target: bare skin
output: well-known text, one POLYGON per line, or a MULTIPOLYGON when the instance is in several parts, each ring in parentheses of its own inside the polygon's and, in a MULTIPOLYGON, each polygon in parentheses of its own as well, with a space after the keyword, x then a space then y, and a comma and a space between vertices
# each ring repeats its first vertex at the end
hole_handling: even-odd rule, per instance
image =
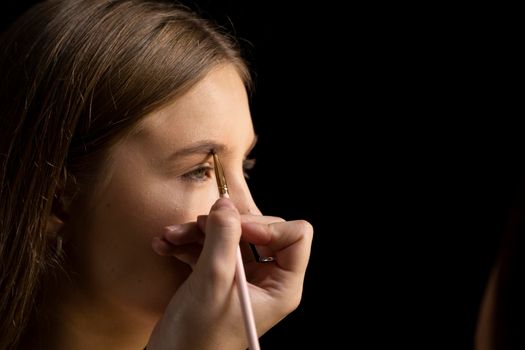
MULTIPOLYGON (((261 216, 252 198, 243 174, 243 164, 255 140, 245 88, 234 67, 227 65, 214 69, 199 83, 172 103, 148 115, 141 121, 137 132, 118 142, 110 151, 110 157, 99 177, 98 185, 85 200, 71 207, 69 220, 61 225, 60 229, 65 238, 69 267, 69 278, 61 280, 51 293, 55 296, 49 308, 54 310, 47 329, 52 330, 42 348, 57 349, 141 349, 148 343, 148 349, 244 349, 246 344, 234 281, 235 251, 240 239, 260 245, 277 257, 277 262, 270 264, 247 263, 247 271, 258 331, 261 335, 295 308, 299 302, 312 239, 312 227, 305 221, 287 222, 278 218, 261 216), (218 196, 210 154, 211 148, 218 152, 228 178, 232 200, 223 199, 216 201, 218 196)), ((56 220, 51 216, 50 221, 56 230, 56 220)))

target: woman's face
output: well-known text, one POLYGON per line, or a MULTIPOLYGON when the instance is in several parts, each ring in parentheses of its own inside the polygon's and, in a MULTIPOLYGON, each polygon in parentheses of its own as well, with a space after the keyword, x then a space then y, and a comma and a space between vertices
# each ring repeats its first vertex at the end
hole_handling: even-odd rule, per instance
POLYGON ((152 237, 159 235, 165 226, 194 221, 198 215, 207 214, 218 195, 210 154, 213 148, 219 155, 227 177, 232 199, 241 213, 258 213, 244 178, 243 163, 254 144, 255 137, 251 120, 246 92, 240 77, 232 66, 222 66, 212 71, 192 89, 169 105, 146 116, 140 123, 139 132, 122 140, 111 149, 108 165, 101 175, 103 179, 93 193, 100 192, 89 203, 93 210, 72 212, 68 246, 78 278, 77 285, 85 296, 125 310, 158 317, 175 291, 185 279, 190 271, 186 265, 172 257, 160 257, 151 248, 152 237))

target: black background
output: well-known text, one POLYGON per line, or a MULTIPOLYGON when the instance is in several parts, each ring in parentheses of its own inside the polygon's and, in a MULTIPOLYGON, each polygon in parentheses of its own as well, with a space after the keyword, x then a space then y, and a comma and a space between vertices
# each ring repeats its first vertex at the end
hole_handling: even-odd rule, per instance
MULTIPOLYGON (((259 143, 254 152, 257 163, 249 184, 262 212, 291 219, 306 218, 314 224, 316 234, 301 307, 261 338, 263 349, 286 349, 302 347, 376 349, 383 347, 425 349, 433 348, 470 349, 481 295, 497 250, 518 185, 525 169, 521 125, 524 110, 518 103, 522 85, 517 27, 513 9, 450 6, 404 7, 388 5, 352 6, 343 8, 340 2, 291 2, 209 1, 185 2, 206 17, 212 18, 239 37, 247 58, 256 73, 256 90, 252 100, 252 112, 259 143)), ((8 24, 26 4, 18 3, 3 11, 3 24, 8 24)))

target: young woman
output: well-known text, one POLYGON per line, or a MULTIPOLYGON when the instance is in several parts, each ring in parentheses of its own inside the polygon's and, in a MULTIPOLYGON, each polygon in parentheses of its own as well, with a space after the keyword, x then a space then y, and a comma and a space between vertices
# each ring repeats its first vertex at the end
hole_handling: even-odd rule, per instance
POLYGON ((1 38, 0 67, 0 260, 0 349, 169 349, 243 349, 247 346, 235 283, 235 254, 239 242, 256 244, 262 254, 274 256, 274 262, 260 264, 246 254, 245 266, 259 336, 298 306, 311 245, 312 227, 305 221, 288 222, 279 218, 262 216, 252 199, 243 174, 256 139, 250 116, 246 88, 250 86, 250 76, 232 40, 211 25, 180 6, 166 2, 131 0, 53 0, 39 4, 22 16, 1 38), (212 150, 220 156, 230 187, 231 199, 219 199, 213 169, 212 150))

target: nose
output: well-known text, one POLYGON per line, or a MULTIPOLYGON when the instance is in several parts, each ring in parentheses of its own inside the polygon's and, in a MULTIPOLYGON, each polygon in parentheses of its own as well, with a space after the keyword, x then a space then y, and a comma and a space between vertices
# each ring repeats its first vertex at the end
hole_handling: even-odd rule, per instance
POLYGON ((254 201, 244 176, 240 177, 242 178, 236 179, 233 184, 229 184, 230 188, 230 197, 241 214, 262 215, 260 211, 254 201))

